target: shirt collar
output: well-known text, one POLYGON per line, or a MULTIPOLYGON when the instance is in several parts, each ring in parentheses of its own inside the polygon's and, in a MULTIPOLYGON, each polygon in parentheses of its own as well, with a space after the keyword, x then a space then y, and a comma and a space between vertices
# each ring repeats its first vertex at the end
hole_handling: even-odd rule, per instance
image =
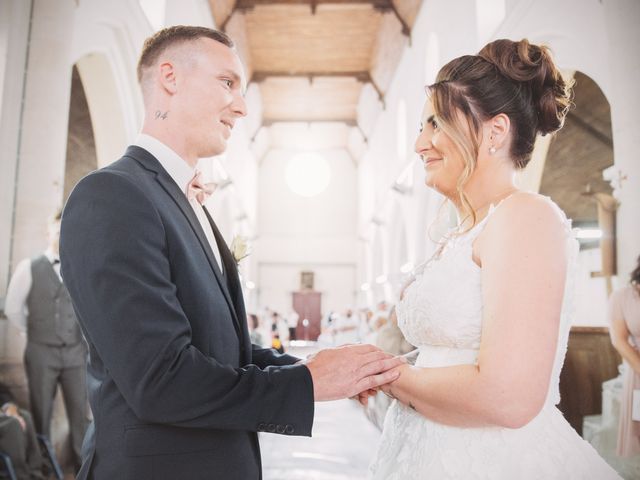
POLYGON ((134 145, 138 146, 146 150, 155 157, 178 186, 182 192, 186 194, 187 185, 195 175, 196 169, 192 167, 173 150, 156 138, 143 133, 139 133, 136 138, 134 145))

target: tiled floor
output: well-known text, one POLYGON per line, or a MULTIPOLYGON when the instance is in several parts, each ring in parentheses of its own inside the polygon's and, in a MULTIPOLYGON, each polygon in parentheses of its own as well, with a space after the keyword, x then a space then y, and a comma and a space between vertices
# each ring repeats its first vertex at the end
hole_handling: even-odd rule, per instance
MULTIPOLYGON (((357 402, 350 400, 316 403, 312 438, 267 434, 261 434, 260 439, 262 453, 264 480, 362 480, 366 478, 368 466, 376 450, 380 433, 366 418, 361 406, 357 402)), ((291 351, 294 355, 304 356, 309 352, 291 351)))

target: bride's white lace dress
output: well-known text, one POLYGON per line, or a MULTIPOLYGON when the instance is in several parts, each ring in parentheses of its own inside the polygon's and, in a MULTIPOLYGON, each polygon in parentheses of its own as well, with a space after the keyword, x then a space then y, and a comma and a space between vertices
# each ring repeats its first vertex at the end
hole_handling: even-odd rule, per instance
MULTIPOLYGON (((559 377, 565 355, 573 308, 573 282, 578 246, 572 233, 570 221, 566 220, 567 243, 571 246, 565 293, 560 324, 558 346, 546 403, 541 412, 527 425, 518 429, 496 427, 482 428, 457 428, 433 422, 395 400, 387 413, 378 453, 370 469, 371 478, 378 480, 458 479, 527 480, 532 479, 557 480, 604 480, 620 478, 598 455, 594 449, 575 432, 555 406, 559 401, 559 377)), ((415 365, 426 367, 436 367, 476 363, 480 343, 482 316, 481 270, 472 259, 472 244, 496 208, 492 207, 488 215, 470 231, 449 241, 440 255, 417 271, 415 280, 406 290, 403 300, 397 306, 398 323, 406 338, 421 350, 415 365)))

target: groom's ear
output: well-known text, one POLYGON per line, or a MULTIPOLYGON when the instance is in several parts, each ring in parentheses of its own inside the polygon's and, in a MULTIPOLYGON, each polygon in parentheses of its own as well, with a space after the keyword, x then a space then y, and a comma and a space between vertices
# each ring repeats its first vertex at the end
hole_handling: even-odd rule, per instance
POLYGON ((174 63, 170 61, 166 61, 162 63, 158 66, 159 74, 159 83, 165 92, 171 95, 177 93, 177 89, 176 70, 174 63))

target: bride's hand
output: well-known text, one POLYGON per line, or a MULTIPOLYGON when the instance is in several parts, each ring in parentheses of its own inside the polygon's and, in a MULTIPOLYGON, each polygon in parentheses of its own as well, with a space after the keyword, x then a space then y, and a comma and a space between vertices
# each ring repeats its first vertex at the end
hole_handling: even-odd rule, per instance
POLYGON ((394 392, 394 384, 401 378, 403 369, 411 367, 405 363, 405 364, 399 366, 392 369, 395 371, 399 371, 400 375, 393 381, 386 384, 382 385, 377 389, 392 399, 396 399, 396 396, 394 392))
POLYGON ((395 399, 395 397, 392 390, 393 390, 391 384, 387 384, 380 387, 379 386, 379 390, 390 398, 393 399, 395 399))
MULTIPOLYGON (((391 398, 395 398, 392 393, 391 390, 393 384, 397 379, 396 380, 378 387, 374 389, 369 389, 359 393, 359 394, 349 398, 353 400, 357 400, 363 407, 367 407, 368 403, 369 397, 376 395, 380 391, 381 391, 391 398)), ((396 367, 389 371, 399 370, 406 366, 408 362, 407 355, 401 355, 394 358, 401 359, 404 363, 396 367)))
POLYGON ((369 397, 376 395, 378 391, 377 389, 369 389, 359 393, 359 394, 350 398, 353 400, 357 400, 363 407, 367 407, 368 403, 369 397))

